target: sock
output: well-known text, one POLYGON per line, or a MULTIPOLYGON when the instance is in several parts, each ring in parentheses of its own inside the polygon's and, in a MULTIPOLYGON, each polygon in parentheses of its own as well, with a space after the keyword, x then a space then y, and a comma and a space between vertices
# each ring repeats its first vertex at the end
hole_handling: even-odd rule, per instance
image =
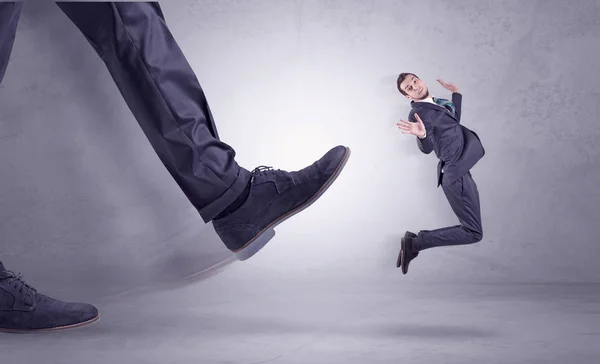
POLYGON ((247 185, 243 191, 237 199, 230 205, 218 215, 212 220, 214 220, 222 218, 230 214, 239 208, 247 199, 249 195, 251 184, 250 180, 247 185))

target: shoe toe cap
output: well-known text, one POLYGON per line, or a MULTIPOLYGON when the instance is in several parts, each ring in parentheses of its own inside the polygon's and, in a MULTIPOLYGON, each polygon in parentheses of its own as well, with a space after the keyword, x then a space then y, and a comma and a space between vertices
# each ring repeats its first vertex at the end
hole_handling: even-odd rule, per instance
POLYGON ((319 160, 320 168, 329 173, 333 172, 339 165, 341 161, 345 156, 348 151, 347 147, 340 145, 331 149, 319 160))
POLYGON ((55 327, 76 325, 96 319, 99 314, 98 308, 90 304, 74 302, 65 302, 47 297, 43 295, 38 295, 38 300, 36 309, 39 314, 35 316, 40 320, 39 326, 55 327))

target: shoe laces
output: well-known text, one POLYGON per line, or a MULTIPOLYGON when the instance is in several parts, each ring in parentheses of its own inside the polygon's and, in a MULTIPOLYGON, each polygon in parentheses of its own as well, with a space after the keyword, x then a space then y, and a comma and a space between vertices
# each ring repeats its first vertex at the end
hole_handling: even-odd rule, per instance
POLYGON ((15 274, 14 272, 10 271, 6 271, 4 272, 9 274, 3 279, 7 280, 9 285, 11 286, 20 293, 21 293, 25 290, 26 292, 30 292, 34 293, 37 292, 35 288, 26 283, 23 279, 22 273, 15 274))
POLYGON ((250 173, 253 175, 259 175, 265 173, 274 172, 274 171, 273 167, 267 166, 258 166, 250 173))

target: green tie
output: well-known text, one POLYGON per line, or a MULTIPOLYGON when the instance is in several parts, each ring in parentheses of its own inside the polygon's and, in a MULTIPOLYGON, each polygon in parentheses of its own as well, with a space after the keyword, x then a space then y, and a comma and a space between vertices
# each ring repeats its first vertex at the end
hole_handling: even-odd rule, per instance
POLYGON ((436 104, 446 108, 453 116, 455 113, 455 106, 453 102, 449 100, 440 98, 437 98, 433 97, 433 100, 436 104))

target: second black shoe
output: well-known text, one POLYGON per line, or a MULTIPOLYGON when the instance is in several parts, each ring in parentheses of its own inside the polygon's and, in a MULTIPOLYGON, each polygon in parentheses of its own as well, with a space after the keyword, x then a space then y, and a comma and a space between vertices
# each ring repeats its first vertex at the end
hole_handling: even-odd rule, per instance
POLYGON ((7 270, 0 264, 0 331, 7 332, 17 332, 50 331, 77 327, 95 322, 99 319, 98 311, 94 306, 87 304, 62 302, 39 293, 31 286, 24 282, 20 274, 17 275, 7 270))
POLYGON ((397 259, 396 266, 402 268, 402 273, 407 274, 409 263, 419 255, 419 252, 413 249, 413 243, 414 239, 417 239, 417 235, 409 231, 407 231, 404 236, 401 240, 401 249, 397 259))

